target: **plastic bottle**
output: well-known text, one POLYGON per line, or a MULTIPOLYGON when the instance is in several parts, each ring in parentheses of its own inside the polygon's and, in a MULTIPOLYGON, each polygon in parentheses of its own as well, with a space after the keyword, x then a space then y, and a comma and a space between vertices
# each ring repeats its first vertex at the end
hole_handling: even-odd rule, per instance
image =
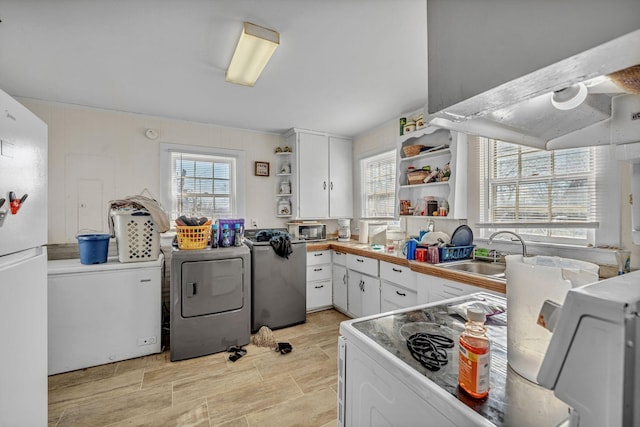
POLYGON ((223 224, 222 235, 222 239, 221 246, 224 247, 229 247, 231 246, 230 237, 230 232, 228 224, 223 224))
POLYGON ((217 248, 218 246, 218 225, 214 223, 211 227, 211 248, 217 248))
POLYGON ((490 348, 490 341, 486 335, 485 318, 484 312, 480 308, 471 307, 467 309, 467 316, 468 320, 465 326, 465 331, 460 335, 459 344, 459 385, 466 393, 475 398, 482 398, 488 395, 489 391, 491 355, 490 348))
POLYGON ((234 246, 238 247, 243 245, 242 244, 242 235, 241 228, 240 224, 235 224, 234 227, 234 246))

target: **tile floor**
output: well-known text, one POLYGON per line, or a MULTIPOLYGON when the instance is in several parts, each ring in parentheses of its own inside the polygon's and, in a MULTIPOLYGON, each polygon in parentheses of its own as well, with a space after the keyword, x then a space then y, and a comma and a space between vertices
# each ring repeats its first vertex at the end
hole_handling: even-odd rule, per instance
POLYGON ((246 345, 247 354, 235 362, 230 362, 226 352, 178 362, 170 362, 168 350, 158 354, 56 375, 49 377, 49 426, 306 426, 336 426, 337 378, 337 340, 340 322, 349 318, 333 309, 308 314, 306 324, 274 331, 276 340, 290 342, 294 348, 290 354, 282 355, 269 348, 246 345))

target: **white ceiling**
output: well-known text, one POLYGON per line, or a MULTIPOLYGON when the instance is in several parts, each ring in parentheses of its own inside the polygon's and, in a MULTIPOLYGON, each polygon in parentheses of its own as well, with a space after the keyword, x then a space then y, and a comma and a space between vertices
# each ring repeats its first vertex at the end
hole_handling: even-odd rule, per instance
POLYGON ((423 107, 427 98, 427 61, 426 0, 110 0, 3 0, 0 11, 0 88, 14 96, 263 131, 280 133, 294 126, 354 137, 408 111, 423 107), (248 21, 280 32, 281 43, 255 86, 251 88, 225 83, 224 74, 244 22, 248 21))

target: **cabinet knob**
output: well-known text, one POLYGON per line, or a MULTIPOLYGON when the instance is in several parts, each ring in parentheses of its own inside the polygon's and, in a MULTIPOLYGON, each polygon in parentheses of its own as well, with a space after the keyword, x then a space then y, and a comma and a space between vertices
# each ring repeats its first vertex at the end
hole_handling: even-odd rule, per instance
POLYGON ((324 285, 317 285, 316 284, 315 289, 319 289, 324 287, 324 285))
POLYGON ((402 293, 398 291, 395 292, 400 296, 404 296, 402 297, 406 296, 406 293, 402 293))
POLYGON ((330 185, 330 190, 333 190, 333 183, 331 180, 330 185))
POLYGON ((323 253, 319 252, 317 253, 316 253, 313 255, 317 257, 318 256, 323 256, 323 253))
POLYGON ((392 268, 392 271, 400 273, 402 273, 402 270, 400 269, 392 268))
POLYGON ((365 262, 363 261, 365 260, 361 259, 356 258, 356 261, 361 263, 365 262))
POLYGON ((327 185, 326 181, 323 181, 323 189, 325 190, 327 189, 327 185))
POLYGON ((314 271, 321 271, 324 269, 322 268, 315 268, 314 271))

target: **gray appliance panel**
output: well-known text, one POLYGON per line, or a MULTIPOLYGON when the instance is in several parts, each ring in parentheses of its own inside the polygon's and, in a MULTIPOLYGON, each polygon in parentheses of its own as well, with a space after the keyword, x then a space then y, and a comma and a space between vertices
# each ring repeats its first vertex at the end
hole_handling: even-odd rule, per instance
POLYGON ((182 317, 191 317, 243 308, 244 302, 243 294, 244 286, 242 273, 243 269, 243 262, 241 258, 188 262, 182 263, 182 276, 181 280, 182 294, 182 317))
POLYGON ((257 331, 262 325, 274 329, 281 328, 305 322, 306 318, 306 244, 293 244, 293 252, 288 259, 276 255, 272 247, 268 245, 256 245, 252 247, 252 332, 257 331))

